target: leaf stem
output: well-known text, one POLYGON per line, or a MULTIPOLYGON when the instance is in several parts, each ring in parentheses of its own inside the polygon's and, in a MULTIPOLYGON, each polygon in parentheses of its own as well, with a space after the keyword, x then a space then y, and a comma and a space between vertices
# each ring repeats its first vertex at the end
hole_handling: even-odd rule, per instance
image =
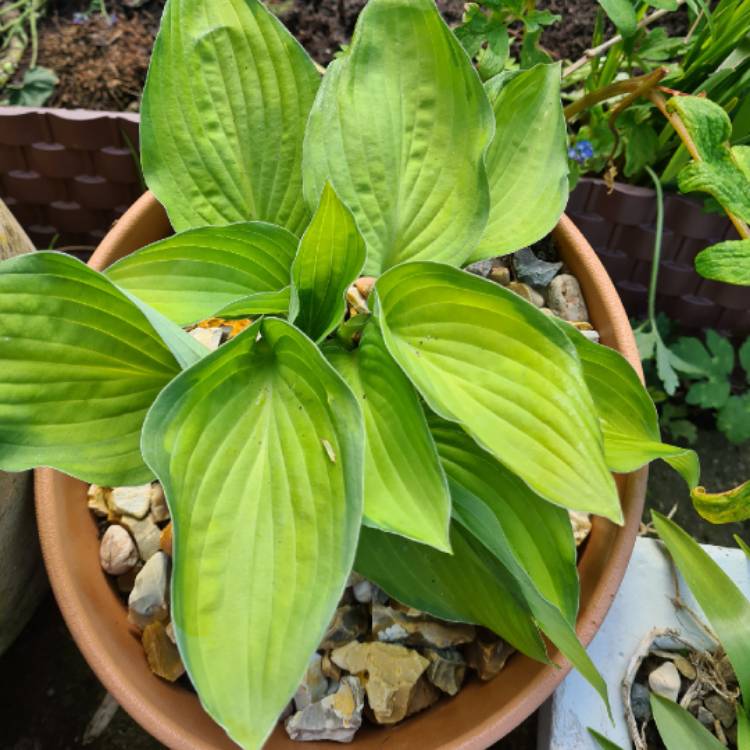
POLYGON ((649 175, 654 185, 657 199, 657 208, 656 225, 652 263, 648 295, 648 317, 653 331, 657 331, 656 322, 655 304, 661 255, 664 218, 664 210, 663 191, 661 183, 658 177, 651 167, 646 164, 645 169, 649 175))
POLYGON ((579 113, 599 103, 620 95, 638 92, 639 96, 647 96, 651 91, 667 73, 666 68, 660 67, 648 74, 613 83, 600 89, 590 92, 566 107, 564 113, 566 120, 570 120, 579 113))

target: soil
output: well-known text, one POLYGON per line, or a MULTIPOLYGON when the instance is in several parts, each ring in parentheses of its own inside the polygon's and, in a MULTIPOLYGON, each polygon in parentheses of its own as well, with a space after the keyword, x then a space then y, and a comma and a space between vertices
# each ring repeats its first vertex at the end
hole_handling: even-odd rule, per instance
MULTIPOLYGON (((137 111, 153 42, 165 0, 146 0, 137 8, 128 7, 139 0, 105 0, 106 14, 91 9, 98 6, 98 0, 48 0, 46 17, 40 25, 39 65, 55 70, 60 80, 57 90, 46 106, 116 111, 137 111)), ((328 64, 338 50, 349 41, 356 19, 366 0, 267 0, 269 6, 297 37, 316 61, 324 65, 328 64)), ((598 5, 590 0, 540 0, 537 7, 561 14, 562 21, 544 31, 540 44, 556 59, 577 59, 590 45, 592 31, 598 5)), ((464 0, 435 0, 446 20, 452 27, 461 21, 464 0)), ((687 29, 687 15, 679 12, 669 15, 665 24, 671 34, 684 33, 687 29)), ((21 80, 24 70, 23 65, 16 79, 21 80)), ((610 26, 607 36, 615 32, 610 26)))

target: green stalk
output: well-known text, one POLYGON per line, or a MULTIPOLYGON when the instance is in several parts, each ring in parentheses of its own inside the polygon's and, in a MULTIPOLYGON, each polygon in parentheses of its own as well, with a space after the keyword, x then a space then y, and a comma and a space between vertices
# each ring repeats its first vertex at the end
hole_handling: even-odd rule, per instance
POLYGON ((655 304, 662 247, 662 241, 664 218, 664 212, 663 191, 661 183, 658 177, 650 166, 646 165, 645 169, 653 182, 657 198, 657 207, 656 228, 648 297, 648 317, 652 327, 652 330, 656 331, 656 321, 655 304))

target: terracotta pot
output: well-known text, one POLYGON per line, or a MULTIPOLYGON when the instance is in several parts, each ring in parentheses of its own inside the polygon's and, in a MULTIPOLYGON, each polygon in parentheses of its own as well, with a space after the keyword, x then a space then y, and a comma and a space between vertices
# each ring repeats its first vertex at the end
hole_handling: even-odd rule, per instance
MULTIPOLYGON (((38 519, 42 547, 53 589, 67 623, 84 656, 109 691, 144 728, 169 747, 179 750, 213 750, 235 747, 218 726, 203 712, 195 695, 184 688, 164 682, 150 673, 139 642, 128 628, 125 608, 98 565, 96 528, 85 503, 85 485, 50 469, 37 470, 36 489, 38 519)), ((569 668, 554 669, 516 654, 496 680, 483 684, 471 680, 455 699, 441 701, 432 708, 392 728, 363 728, 353 744, 358 748, 433 748, 466 750, 484 748, 501 738, 537 709, 564 677, 569 668)), ((617 479, 626 523, 621 528, 597 517, 580 563, 581 603, 577 634, 586 645, 600 626, 624 574, 638 530, 644 502, 647 474, 646 469, 617 479)), ((625 312, 607 273, 586 241, 570 220, 564 217, 554 233, 564 259, 581 281, 594 324, 606 343, 619 349, 640 373, 638 354, 625 312)), ((165 213, 150 194, 145 195, 123 216, 92 257, 91 265, 99 270, 145 244, 165 236, 171 231, 165 213)), ((301 747, 288 739, 283 729, 278 727, 266 746, 275 750, 301 747)), ((327 743, 316 743, 312 747, 332 747, 327 743)))
POLYGON ((39 551, 32 502, 32 472, 12 473, 0 472, 0 655, 8 648, 32 615, 46 588, 46 578, 39 551))
MULTIPOLYGON (((733 226, 723 214, 707 214, 698 200, 668 192, 665 197, 665 217, 659 281, 657 289, 657 308, 686 328, 714 327, 738 335, 750 334, 750 288, 705 280, 694 268, 694 258, 702 249, 724 240, 738 238, 733 226)), ((600 178, 583 178, 572 193, 568 210, 579 228, 591 243, 614 282, 630 315, 645 316, 655 234, 656 195, 653 189, 615 182, 611 192, 600 178)))

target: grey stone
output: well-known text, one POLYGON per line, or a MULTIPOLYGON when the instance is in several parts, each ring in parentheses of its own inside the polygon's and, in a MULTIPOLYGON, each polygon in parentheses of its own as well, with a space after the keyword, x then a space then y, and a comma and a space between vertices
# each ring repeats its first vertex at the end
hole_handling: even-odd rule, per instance
POLYGON ((493 268, 493 262, 492 258, 487 260, 483 260, 472 263, 466 266, 465 270, 476 275, 487 277, 493 268))
POLYGON ((648 680, 650 689, 655 693, 669 700, 676 702, 681 688, 681 679, 678 670, 671 661, 667 661, 649 673, 648 680))
POLYGON ((109 504, 112 510, 121 515, 127 515, 139 519, 144 518, 149 512, 151 505, 151 484, 129 487, 114 487, 109 495, 109 504))
POLYGON ((547 301, 550 309, 561 318, 570 322, 589 321, 589 314, 579 282, 575 277, 569 274, 561 274, 553 279, 547 290, 547 301))
POLYGON ((736 707, 717 694, 714 694, 704 699, 704 705, 721 723, 726 728, 732 727, 736 720, 736 707))
POLYGON ((697 718, 700 723, 709 728, 713 728, 715 719, 714 715, 707 709, 702 705, 700 705, 697 710, 697 718))
POLYGON ((358 604, 353 605, 346 605, 338 607, 320 645, 320 650, 329 650, 353 641, 369 631, 369 618, 366 608, 358 604))
POLYGON ((149 560, 160 548, 160 540, 161 532, 150 515, 142 519, 138 519, 124 514, 120 519, 120 523, 128 529, 135 540, 141 558, 144 562, 149 560))
POLYGON ((404 643, 409 645, 430 646, 437 648, 445 648, 468 643, 474 639, 476 632, 475 627, 471 625, 443 622, 421 613, 412 614, 377 603, 372 604, 372 631, 379 641, 390 643, 404 643))
POLYGON ((527 247, 516 252, 512 257, 512 262, 517 278, 522 282, 533 286, 546 287, 563 267, 562 262, 549 262, 538 258, 531 249, 527 247))
POLYGON ((364 702, 364 690, 357 676, 347 676, 342 678, 337 692, 311 704, 301 711, 286 719, 285 728, 290 738, 295 741, 325 741, 350 742, 361 725, 364 702))
POLYGON ((99 554, 100 564, 104 571, 111 575, 117 576, 125 574, 133 568, 139 561, 139 554, 135 543, 126 529, 118 525, 111 525, 106 530, 101 540, 99 554))
POLYGON ((424 654, 430 662, 426 675, 430 682, 444 692, 452 696, 458 693, 464 681, 466 670, 466 663, 460 652, 455 649, 425 649, 424 654))
POLYGON ((315 652, 310 658, 307 669, 297 690, 293 698, 296 709, 300 711, 313 703, 320 701, 326 694, 328 690, 328 681, 322 671, 321 666, 322 656, 315 652))
POLYGON ((141 629, 156 621, 167 622, 168 615, 169 557, 162 552, 156 552, 146 563, 136 577, 133 589, 128 598, 129 620, 141 629))
POLYGON ((647 721, 651 718, 650 697, 650 692, 645 685, 636 682, 632 684, 631 693, 631 706, 634 716, 638 721, 643 722, 647 721))
POLYGON ((594 343, 600 343, 600 335, 597 330, 591 329, 593 330, 582 330, 581 332, 584 337, 588 339, 594 343))

